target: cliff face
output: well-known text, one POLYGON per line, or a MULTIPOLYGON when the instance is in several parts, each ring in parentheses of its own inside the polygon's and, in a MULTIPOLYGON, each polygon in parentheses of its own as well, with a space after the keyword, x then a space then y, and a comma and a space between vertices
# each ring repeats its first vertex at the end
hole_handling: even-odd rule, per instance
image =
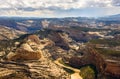
POLYGON ((19 60, 17 61, 22 60, 37 60, 41 58, 41 54, 38 50, 37 52, 24 50, 25 49, 21 49, 17 50, 17 53, 12 57, 7 60, 12 60, 16 61, 19 60))
POLYGON ((29 36, 25 38, 25 40, 33 42, 37 44, 40 44, 40 40, 38 36, 34 35, 29 35, 29 36))
MULTIPOLYGON (((94 49, 90 46, 88 47, 83 45, 80 47, 80 44, 69 37, 69 34, 66 33, 61 31, 60 32, 56 31, 42 31, 42 33, 34 35, 34 34, 25 36, 19 40, 15 40, 12 42, 10 43, 15 43, 15 45, 11 46, 11 48, 10 50, 8 45, 7 49, 10 51, 3 51, 1 52, 6 52, 1 55, 0 65, 0 78, 4 79, 8 78, 8 79, 12 76, 10 75, 15 75, 22 76, 26 78, 24 79, 70 79, 70 74, 68 74, 65 70, 54 63, 54 60, 60 58, 62 58, 65 63, 69 63, 71 66, 76 67, 80 67, 88 65, 91 65, 95 67, 97 72, 98 72, 98 77, 100 74, 100 77, 104 75, 107 76, 113 77, 113 79, 116 78, 114 79, 120 78, 120 69, 119 65, 111 63, 105 62, 101 55, 94 49), (4 73, 2 69, 4 68, 8 70, 7 71, 11 74, 3 75, 4 73), (83 46, 84 48, 84 50, 79 50, 77 49, 81 49, 83 46), (1 76, 2 73, 3 76, 1 76), (20 72, 20 75, 19 74, 20 72)), ((16 76, 14 76, 14 78, 12 79, 16 79, 16 76)), ((99 78, 102 79, 104 78, 99 78)), ((5 44, 7 44, 6 42, 5 44)), ((22 79, 21 77, 20 79, 22 79)))
MULTIPOLYGON (((90 52, 85 54, 88 54, 86 55, 85 56, 89 55, 88 56, 88 61, 89 60, 92 60, 91 63, 96 66, 96 67, 98 71, 98 72, 103 73, 104 73, 104 72, 106 65, 105 61, 104 60, 100 54, 95 50, 91 48, 87 48, 89 49, 85 52, 90 52)), ((86 57, 86 58, 87 58, 87 57, 86 57)))
POLYGON ((119 64, 109 63, 106 62, 98 52, 94 49, 90 47, 87 47, 86 49, 82 51, 83 55, 82 57, 74 57, 70 58, 69 63, 71 66, 76 67, 81 67, 87 65, 91 65, 95 66, 96 69, 99 75, 97 76, 101 78, 102 76, 102 79, 105 75, 108 79, 108 77, 112 77, 110 79, 116 78, 116 79, 120 78, 120 69, 119 64))
POLYGON ((37 47, 40 43, 40 41, 39 37, 38 37, 35 35, 31 35, 25 38, 25 42, 19 46, 19 47, 15 49, 15 54, 13 56, 9 57, 8 61, 9 60, 15 60, 13 61, 22 60, 37 60, 41 58, 41 51, 36 50, 38 49, 34 50, 32 46, 33 45, 37 47), (30 44, 31 44, 31 45, 30 46, 30 44))
POLYGON ((55 42, 56 47, 57 46, 61 46, 60 47, 66 50, 69 50, 69 45, 67 40, 65 39, 63 34, 62 33, 58 33, 54 32, 52 33, 47 37, 50 39, 55 42), (63 37, 62 38, 62 36, 63 36, 63 37))
POLYGON ((106 64, 104 60, 99 53, 98 53, 94 50, 90 48, 86 48, 83 52, 83 56, 81 57, 72 57, 69 62, 70 64, 76 67, 85 66, 83 65, 88 65, 92 64, 92 65, 96 66, 98 72, 103 72, 103 71, 105 68, 106 64), (74 62, 74 60, 75 60, 75 61, 74 62), (73 65, 73 63, 74 63, 74 64, 73 65))
POLYGON ((120 77, 120 65, 115 63, 107 63, 107 65, 105 69, 105 75, 109 78, 119 79, 120 77))

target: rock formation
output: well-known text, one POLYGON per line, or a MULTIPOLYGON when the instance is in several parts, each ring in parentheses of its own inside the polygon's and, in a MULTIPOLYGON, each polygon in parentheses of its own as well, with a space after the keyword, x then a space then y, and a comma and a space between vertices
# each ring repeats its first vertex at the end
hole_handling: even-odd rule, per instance
POLYGON ((40 44, 40 40, 38 36, 34 35, 29 35, 29 36, 25 38, 25 40, 33 42, 37 44, 40 44))
POLYGON ((2 25, 0 25, 0 40, 7 40, 11 39, 18 38, 19 35, 25 34, 25 32, 19 31, 12 28, 7 27, 2 25))
MULTIPOLYGON (((7 60, 7 61, 0 62, 0 67, 1 67, 0 69, 3 68, 7 69, 9 71, 11 70, 15 72, 10 72, 10 74, 9 75, 5 75, 0 78, 5 79, 5 78, 9 79, 11 78, 14 79, 70 79, 70 75, 63 69, 52 61, 51 55, 48 50, 47 48, 52 48, 54 44, 52 41, 46 38, 42 39, 39 39, 39 37, 35 35, 31 35, 27 37, 26 37, 24 41, 25 42, 19 43, 20 45, 6 56, 7 60), (20 78, 15 77, 17 76, 12 76, 12 78, 11 75, 16 75, 20 78), (22 77, 24 78, 21 78, 22 77)), ((1 70, 0 72, 3 74, 1 70)))
POLYGON ((17 53, 12 57, 7 60, 11 60, 18 61, 21 60, 37 60, 41 58, 41 54, 38 50, 37 52, 25 50, 23 49, 19 49, 15 52, 17 53))
POLYGON ((96 69, 99 77, 102 77, 107 76, 107 77, 111 76, 113 78, 111 79, 116 78, 114 79, 120 78, 120 66, 116 64, 111 63, 111 64, 106 62, 102 57, 96 50, 91 47, 86 47, 86 49, 82 51, 83 55, 82 57, 74 57, 70 58, 69 63, 71 66, 76 67, 81 67, 87 65, 91 65, 95 66, 96 69))
POLYGON ((61 37, 64 35, 60 35, 63 33, 58 33, 60 32, 56 33, 58 32, 53 32, 48 36, 49 38, 50 39, 55 42, 56 47, 57 46, 61 46, 60 47, 66 50, 69 50, 69 45, 67 40, 65 39, 63 38, 65 37, 61 37))
POLYGON ((120 77, 120 64, 114 63, 108 63, 107 61, 107 65, 105 69, 105 74, 109 79, 114 78, 115 79, 119 79, 120 77))

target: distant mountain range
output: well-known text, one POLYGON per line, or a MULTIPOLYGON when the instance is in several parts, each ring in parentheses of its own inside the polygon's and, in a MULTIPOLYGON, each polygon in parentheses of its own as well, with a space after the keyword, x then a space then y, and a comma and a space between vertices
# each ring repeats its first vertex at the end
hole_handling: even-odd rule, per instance
POLYGON ((112 15, 104 17, 98 18, 102 20, 113 21, 120 21, 120 14, 116 14, 118 15, 112 15))
POLYGON ((116 14, 118 15, 113 15, 104 17, 96 18, 98 19, 93 18, 83 17, 73 17, 57 18, 41 18, 37 17, 39 18, 35 17, 7 17, 1 16, 0 19, 0 26, 8 27, 12 29, 18 30, 24 32, 34 32, 41 29, 41 28, 52 27, 64 27, 79 26, 83 27, 86 26, 91 26, 88 24, 96 23, 96 24, 101 22, 105 24, 112 24, 112 23, 116 24, 120 23, 120 14, 116 14))

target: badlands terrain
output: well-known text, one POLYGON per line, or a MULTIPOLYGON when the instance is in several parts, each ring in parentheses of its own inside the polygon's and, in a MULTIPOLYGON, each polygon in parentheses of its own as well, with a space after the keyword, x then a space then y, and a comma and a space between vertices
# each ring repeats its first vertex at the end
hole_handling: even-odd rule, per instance
POLYGON ((1 19, 0 20, 0 79, 119 79, 120 77, 120 40, 119 23, 116 21, 112 22, 107 20, 103 18, 98 20, 94 19, 80 18, 56 18, 52 19, 46 18, 44 19, 36 18, 30 19, 32 18, 25 19, 27 18, 3 18, 1 19), (111 27, 111 29, 107 27, 111 27), (115 27, 112 27, 114 25, 115 27))

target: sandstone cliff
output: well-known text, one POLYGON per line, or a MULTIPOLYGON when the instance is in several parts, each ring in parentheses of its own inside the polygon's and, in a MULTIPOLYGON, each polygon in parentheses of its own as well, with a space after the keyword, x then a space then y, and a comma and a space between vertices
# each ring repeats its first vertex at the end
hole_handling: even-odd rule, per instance
POLYGON ((120 77, 120 65, 119 64, 111 63, 107 63, 103 58, 96 50, 91 47, 86 47, 86 49, 78 52, 84 53, 83 54, 82 57, 74 57, 70 58, 69 63, 71 66, 80 68, 81 67, 88 65, 90 65, 94 66, 96 71, 97 71, 97 78, 99 79, 100 77, 100 79, 105 77, 106 75, 107 79, 109 76, 109 79, 114 79, 112 78, 119 79, 120 77))

